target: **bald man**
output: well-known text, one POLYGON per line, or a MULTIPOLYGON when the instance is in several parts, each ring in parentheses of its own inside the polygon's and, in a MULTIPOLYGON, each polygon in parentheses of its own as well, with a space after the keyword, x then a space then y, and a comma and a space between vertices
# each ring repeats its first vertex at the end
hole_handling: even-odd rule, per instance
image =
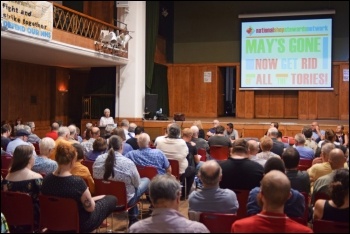
POLYGON ((202 182, 203 186, 202 190, 193 191, 189 197, 189 211, 205 212, 228 213, 236 214, 239 206, 236 195, 232 190, 228 189, 223 189, 219 188, 219 183, 222 177, 222 170, 219 164, 214 160, 210 160, 203 163, 199 169, 198 176, 202 182))
POLYGON ((329 154, 329 158, 328 161, 331 167, 332 171, 332 172, 323 176, 322 176, 315 181, 314 188, 312 195, 312 203, 314 203, 315 194, 319 192, 329 194, 329 189, 328 185, 332 182, 334 175, 337 169, 339 169, 344 168, 344 164, 346 160, 345 156, 342 150, 338 148, 333 148, 329 154))
POLYGON ((262 210, 259 214, 238 220, 233 223, 231 230, 231 232, 247 232, 251 233, 262 232, 269 232, 284 233, 288 232, 299 233, 310 233, 314 232, 310 228, 296 222, 288 218, 284 212, 284 205, 290 196, 291 185, 289 180, 285 174, 276 170, 272 170, 264 176, 261 182, 261 190, 257 197, 258 201, 262 208, 262 210))

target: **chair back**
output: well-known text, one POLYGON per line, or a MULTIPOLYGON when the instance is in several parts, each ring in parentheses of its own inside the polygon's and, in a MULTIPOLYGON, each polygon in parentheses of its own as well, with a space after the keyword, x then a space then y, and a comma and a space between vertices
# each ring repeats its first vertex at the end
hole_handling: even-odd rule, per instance
POLYGON ((34 232, 34 208, 33 201, 30 195, 26 193, 19 192, 5 191, 1 191, 1 211, 4 215, 10 228, 10 232, 17 232, 12 228, 15 226, 22 226, 26 225, 30 226, 30 232, 34 232))
POLYGON ((35 151, 37 155, 40 155, 40 150, 39 143, 37 142, 33 142, 35 143, 32 143, 35 148, 35 151))
POLYGON ((201 212, 199 222, 203 223, 209 230, 212 233, 230 233, 232 224, 237 220, 237 215, 235 214, 231 214, 217 213, 201 212))
POLYGON ((9 169, 1 169, 1 175, 3 179, 5 179, 9 171, 9 169))
POLYGON ((319 191, 321 192, 316 192, 314 195, 314 199, 312 203, 312 206, 314 206, 315 202, 319 199, 330 200, 331 198, 331 196, 325 192, 319 191))
POLYGON ((81 165, 85 165, 89 170, 91 175, 93 175, 93 167, 94 161, 89 160, 85 159, 83 159, 81 163, 83 164, 81 165))
POLYGON ((200 161, 206 162, 205 161, 207 160, 206 155, 206 149, 204 148, 200 148, 196 150, 198 151, 196 152, 200 155, 201 155, 200 161))
POLYGON ((113 195, 117 198, 118 202, 118 206, 122 211, 126 211, 128 209, 127 194, 126 186, 124 182, 108 180, 108 181, 101 179, 94 179, 95 183, 95 195, 104 195, 108 194, 109 195, 113 195))
POLYGON ((298 168, 298 170, 304 171, 308 169, 312 166, 312 160, 310 159, 306 159, 300 158, 298 168))
POLYGON ((40 194, 39 196, 40 210, 40 230, 47 228, 49 232, 60 232, 67 231, 79 233, 80 229, 79 222, 79 214, 77 202, 71 198, 65 198, 40 194))
POLYGON ((247 206, 248 198, 250 191, 251 190, 235 189, 234 190, 235 194, 236 194, 239 206, 239 208, 237 211, 237 218, 239 219, 244 218, 248 216, 247 211, 247 206))
POLYGON ((322 220, 314 220, 313 223, 313 229, 314 233, 349 233, 349 222, 345 223, 341 222, 330 221, 322 220))
POLYGON ((151 181, 158 173, 158 172, 156 168, 157 167, 151 166, 146 166, 136 165, 138 171, 141 178, 146 177, 150 179, 151 181))
POLYGON ((175 159, 168 159, 169 162, 171 166, 171 170, 172 170, 171 174, 175 176, 177 180, 180 180, 180 175, 179 171, 180 171, 179 165, 179 161, 175 159))
POLYGON ((304 192, 300 192, 304 197, 305 204, 305 208, 304 212, 303 217, 299 217, 302 218, 302 222, 300 219, 300 221, 296 220, 298 222, 306 226, 307 226, 308 222, 309 214, 309 204, 310 198, 308 193, 304 192))
POLYGON ((211 147, 210 145, 210 154, 213 159, 218 160, 227 160, 229 156, 230 152, 230 148, 227 146, 216 145, 212 145, 211 147))
POLYGON ((11 156, 8 154, 3 154, 5 155, 1 155, 1 168, 4 169, 9 169, 9 168, 11 164, 12 156, 11 156))
POLYGON ((290 145, 294 145, 295 144, 295 140, 294 137, 287 136, 283 136, 282 138, 282 142, 284 143, 288 143, 290 145))

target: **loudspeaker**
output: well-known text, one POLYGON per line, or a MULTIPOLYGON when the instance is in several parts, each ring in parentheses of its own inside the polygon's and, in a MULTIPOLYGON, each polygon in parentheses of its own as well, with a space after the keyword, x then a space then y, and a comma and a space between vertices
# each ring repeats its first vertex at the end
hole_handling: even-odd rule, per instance
POLYGON ((146 94, 145 99, 145 111, 146 113, 151 112, 156 112, 157 110, 157 104, 158 98, 158 94, 146 94))

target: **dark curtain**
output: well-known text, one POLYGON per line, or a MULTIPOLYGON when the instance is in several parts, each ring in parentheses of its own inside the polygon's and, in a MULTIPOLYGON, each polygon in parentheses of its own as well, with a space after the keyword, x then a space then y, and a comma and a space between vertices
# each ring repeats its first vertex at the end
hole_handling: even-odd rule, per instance
POLYGON ((146 72, 145 70, 146 76, 146 93, 150 93, 152 86, 153 80, 154 60, 156 44, 157 34, 158 36, 159 14, 159 2, 157 1, 147 1, 146 4, 146 72))
POLYGON ((157 110, 161 109, 162 107, 162 113, 168 116, 169 114, 169 105, 168 92, 167 71, 167 66, 155 63, 154 64, 153 81, 151 91, 152 94, 158 94, 157 110))

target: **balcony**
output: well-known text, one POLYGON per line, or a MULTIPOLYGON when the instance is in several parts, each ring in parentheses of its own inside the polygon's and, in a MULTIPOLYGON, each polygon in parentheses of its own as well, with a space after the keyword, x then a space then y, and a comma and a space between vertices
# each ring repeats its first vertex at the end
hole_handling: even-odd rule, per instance
POLYGON ((112 50, 108 48, 101 49, 98 43, 101 30, 118 31, 121 33, 126 32, 126 30, 104 22, 53 2, 53 25, 52 40, 47 41, 24 35, 2 30, 1 35, 1 58, 4 59, 44 65, 68 68, 110 67, 120 65, 126 65, 128 61, 128 45, 125 49, 119 50, 112 50))

